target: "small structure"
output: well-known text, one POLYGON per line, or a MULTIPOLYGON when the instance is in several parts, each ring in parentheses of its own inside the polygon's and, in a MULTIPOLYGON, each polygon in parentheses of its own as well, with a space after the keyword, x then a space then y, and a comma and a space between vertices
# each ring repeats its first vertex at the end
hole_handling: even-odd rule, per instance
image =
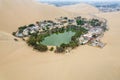
POLYGON ((78 16, 73 19, 77 20, 80 20, 81 18, 81 16, 78 16))
POLYGON ((23 33, 19 33, 19 31, 17 31, 15 35, 15 36, 19 37, 23 37, 24 36, 23 33))
POLYGON ((92 40, 90 45, 89 43, 89 45, 98 47, 102 48, 106 45, 99 40, 95 39, 96 40, 92 40))

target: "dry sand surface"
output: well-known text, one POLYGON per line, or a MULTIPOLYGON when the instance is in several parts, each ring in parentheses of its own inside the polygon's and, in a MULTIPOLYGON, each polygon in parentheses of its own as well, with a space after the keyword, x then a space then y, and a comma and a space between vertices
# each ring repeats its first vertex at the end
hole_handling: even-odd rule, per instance
POLYGON ((71 12, 78 14, 83 14, 81 15, 86 14, 93 14, 101 12, 96 8, 95 7, 85 3, 81 3, 79 4, 78 4, 67 6, 60 7, 61 9, 71 12))
POLYGON ((43 4, 30 0, 0 0, 0 19, 1 17, 0 22, 0 30, 4 31, 9 32, 15 31, 17 28, 17 27, 28 24, 33 23, 37 21, 48 19, 53 19, 57 17, 64 16, 68 16, 73 14, 68 14, 68 12, 66 12, 63 10, 59 8, 59 9, 56 7, 51 5, 43 4))
MULTIPOLYGON (((16 30, 18 24, 19 25, 29 23, 33 21, 33 22, 39 19, 40 18, 48 18, 49 16, 54 17, 59 16, 59 15, 64 13, 60 11, 59 12, 56 7, 52 6, 48 7, 44 6, 45 5, 35 3, 38 6, 34 6, 34 2, 33 3, 34 8, 32 8, 30 3, 28 2, 29 0, 0 0, 0 17, 2 17, 0 20, 0 80, 120 80, 120 36, 119 38, 120 32, 120 12, 106 13, 102 13, 96 14, 97 16, 105 18, 108 20, 108 25, 110 29, 108 32, 106 32, 104 37, 102 41, 108 44, 102 49, 97 48, 89 46, 81 46, 73 50, 72 50, 70 54, 55 54, 51 52, 42 53, 35 51, 30 47, 27 46, 26 43, 21 40, 17 42, 13 41, 14 37, 10 34, 12 32, 10 31, 16 30), (20 8, 19 6, 17 11, 17 6, 21 5, 16 3, 20 1, 22 5, 23 9, 18 12, 20 8), (55 13, 56 16, 54 16, 54 14, 50 14, 51 11, 50 7, 52 8, 52 9, 55 13), (36 10, 40 8, 40 12, 39 14, 39 9, 38 11, 36 10), (5 7, 5 4, 9 4, 8 6, 6 5, 5 7), (46 7, 43 9, 40 7, 46 7), (47 15, 47 17, 45 16, 41 16, 43 15, 47 15), (9 7, 11 6, 12 3, 13 7, 9 7), (26 14, 29 13, 29 12, 33 12, 29 14, 26 14), (10 33, 6 33, 6 32, 10 32, 10 33), (26 9, 28 9, 28 12, 27 11, 26 9), (58 13, 56 12, 55 11, 58 11, 58 13), (16 1, 15 3, 13 2, 16 1), (36 15, 31 15, 34 14, 36 15)), ((68 13, 64 12, 65 14, 64 15, 68 13)))

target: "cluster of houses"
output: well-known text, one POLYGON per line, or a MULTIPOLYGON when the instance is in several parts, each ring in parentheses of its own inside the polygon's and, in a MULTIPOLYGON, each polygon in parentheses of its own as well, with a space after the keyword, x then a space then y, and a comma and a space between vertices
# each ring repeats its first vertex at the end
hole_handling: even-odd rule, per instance
POLYGON ((66 26, 70 24, 72 24, 76 25, 76 21, 73 19, 68 19, 68 17, 59 17, 61 18, 56 18, 55 21, 50 20, 46 20, 38 22, 35 23, 37 24, 33 24, 30 26, 28 26, 24 29, 23 29, 22 33, 18 28, 18 30, 15 35, 15 36, 20 37, 24 37, 28 36, 33 33, 40 32, 42 32, 44 30, 56 28, 60 28, 66 26))
POLYGON ((27 27, 21 31, 20 32, 18 28, 18 30, 15 35, 15 36, 20 37, 24 37, 28 36, 33 33, 40 32, 41 32, 48 29, 59 28, 64 27, 68 25, 76 25, 78 26, 76 22, 76 20, 84 19, 83 20, 87 22, 83 24, 85 25, 81 25, 81 27, 83 27, 88 30, 88 33, 87 33, 83 35, 79 38, 79 43, 85 45, 83 44, 88 44, 92 46, 94 46, 101 47, 101 48, 105 46, 105 44, 100 41, 100 40, 104 33, 107 26, 106 27, 106 22, 104 21, 100 21, 101 24, 98 26, 94 26, 90 25, 90 23, 86 20, 88 19, 82 18, 79 16, 77 17, 76 17, 73 19, 69 19, 68 17, 64 17, 56 18, 55 21, 47 20, 42 21, 38 22, 36 22, 36 24, 31 25, 27 27))
POLYGON ((104 19, 100 19, 99 21, 100 25, 98 26, 99 25, 93 26, 92 26, 88 24, 83 25, 84 28, 88 29, 88 33, 82 35, 79 39, 79 43, 83 45, 86 44, 97 47, 103 48, 106 44, 102 42, 101 43, 101 38, 102 38, 106 30, 108 30, 108 27, 106 23, 108 22, 104 19))
POLYGON ((101 38, 104 34, 104 32, 102 28, 91 28, 88 32, 87 34, 82 35, 79 39, 80 44, 85 45, 83 44, 88 44, 92 46, 96 46, 102 48, 106 45, 100 41, 102 40, 100 40, 101 38))
POLYGON ((15 36, 20 37, 24 37, 28 36, 33 33, 35 33, 40 30, 39 26, 32 25, 32 26, 27 27, 21 31, 19 29, 16 33, 15 36))

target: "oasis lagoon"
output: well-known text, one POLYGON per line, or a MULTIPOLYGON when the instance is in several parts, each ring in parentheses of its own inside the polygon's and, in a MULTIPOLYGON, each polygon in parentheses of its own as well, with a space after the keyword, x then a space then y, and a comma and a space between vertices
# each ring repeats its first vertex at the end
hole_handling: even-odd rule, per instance
POLYGON ((71 37, 75 35, 75 32, 69 31, 67 32, 66 30, 64 33, 52 34, 44 39, 41 43, 41 44, 49 46, 60 46, 62 43, 67 44, 71 41, 71 37))

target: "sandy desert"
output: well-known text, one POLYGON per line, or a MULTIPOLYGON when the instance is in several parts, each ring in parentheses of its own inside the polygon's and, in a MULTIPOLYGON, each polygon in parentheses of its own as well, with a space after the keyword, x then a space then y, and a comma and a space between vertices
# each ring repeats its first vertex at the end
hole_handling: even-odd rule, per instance
POLYGON ((0 80, 120 80, 120 36, 119 38, 120 32, 120 12, 113 12, 103 13, 101 12, 96 8, 88 4, 82 3, 84 4, 76 4, 78 5, 59 7, 59 8, 52 5, 45 4, 36 2, 37 1, 31 0, 0 0, 0 80), (18 42, 14 42, 14 36, 12 36, 12 32, 16 30, 19 26, 28 24, 33 23, 40 20, 46 19, 50 19, 52 20, 57 17, 64 16, 72 17, 76 15, 80 15, 85 17, 89 17, 92 15, 91 14, 95 15, 99 17, 107 19, 108 23, 107 24, 109 27, 109 31, 106 32, 103 38, 103 43, 104 41, 107 45, 103 48, 102 49, 89 46, 81 46, 73 50, 68 54, 56 54, 52 52, 49 51, 45 53, 35 51, 30 47, 23 41, 20 38, 18 42), (77 9, 76 11, 76 7, 80 7, 77 9))

